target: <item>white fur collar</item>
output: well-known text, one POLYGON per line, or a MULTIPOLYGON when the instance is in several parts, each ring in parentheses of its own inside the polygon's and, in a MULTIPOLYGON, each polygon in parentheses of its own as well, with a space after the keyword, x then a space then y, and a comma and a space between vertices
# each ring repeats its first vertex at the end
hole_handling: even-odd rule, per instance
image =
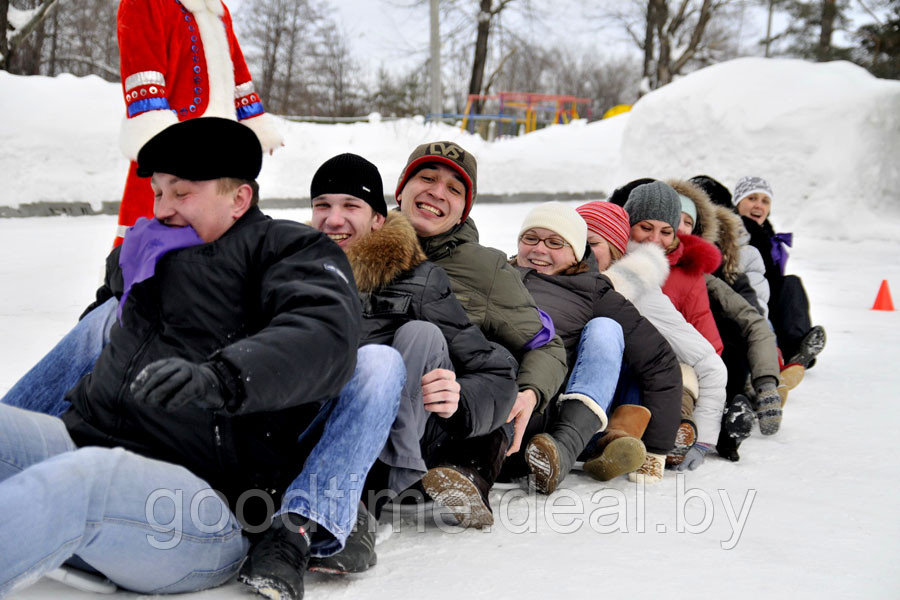
POLYGON ((669 265, 663 249, 657 245, 650 243, 640 244, 633 242, 629 242, 625 256, 603 272, 613 284, 614 288, 628 300, 634 302, 642 296, 649 290, 661 287, 665 282, 669 273, 669 265))
POLYGON ((224 15, 224 8, 221 0, 181 0, 181 2, 187 9, 193 13, 204 11, 212 12, 214 14, 220 17, 224 15))

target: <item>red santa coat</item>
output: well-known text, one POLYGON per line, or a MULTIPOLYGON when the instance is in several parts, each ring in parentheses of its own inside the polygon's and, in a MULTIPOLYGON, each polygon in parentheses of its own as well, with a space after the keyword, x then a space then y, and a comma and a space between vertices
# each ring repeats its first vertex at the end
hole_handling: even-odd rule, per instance
POLYGON ((132 161, 119 212, 118 246, 125 231, 141 216, 152 217, 153 195, 148 180, 136 177, 136 156, 143 144, 166 127, 179 121, 202 116, 213 116, 240 120, 256 132, 265 152, 281 145, 282 139, 270 117, 264 111, 234 32, 230 12, 220 0, 122 0, 118 9, 117 22, 122 84, 127 113, 120 132, 120 145, 124 154, 132 161))
POLYGON ((722 260, 721 252, 713 245, 697 236, 691 235, 678 235, 680 242, 677 248, 667 255, 671 268, 670 273, 661 290, 669 297, 675 307, 694 328, 709 341, 720 356, 723 349, 723 344, 710 308, 709 299, 704 274, 715 272, 722 260))

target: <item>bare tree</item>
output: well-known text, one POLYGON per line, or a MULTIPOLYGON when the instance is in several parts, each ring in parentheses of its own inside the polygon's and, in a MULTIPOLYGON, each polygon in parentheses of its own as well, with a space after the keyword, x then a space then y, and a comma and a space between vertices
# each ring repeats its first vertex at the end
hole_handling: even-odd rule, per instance
POLYGON ((355 116, 366 108, 361 100, 364 93, 355 83, 359 80, 360 68, 353 59, 346 38, 335 23, 325 23, 317 34, 319 42, 316 46, 315 60, 317 67, 316 75, 318 108, 317 113, 329 116, 355 116))
POLYGON ((700 66, 712 63, 734 54, 734 42, 733 25, 743 5, 742 0, 632 0, 625 2, 619 1, 601 11, 593 11, 591 18, 597 22, 624 30, 643 54, 642 83, 642 92, 645 93, 668 83, 674 78, 700 66))
POLYGON ((823 0, 821 8, 821 23, 819 40, 816 53, 816 58, 818 62, 824 62, 830 58, 830 52, 832 45, 832 40, 837 12, 836 0, 823 0))
POLYGON ((9 70, 17 51, 24 45, 31 34, 41 25, 48 16, 48 12, 56 5, 57 0, 41 0, 33 7, 31 1, 26 9, 11 8, 9 0, 0 0, 0 53, 0 69, 9 70), (11 22, 9 16, 14 16, 11 22))

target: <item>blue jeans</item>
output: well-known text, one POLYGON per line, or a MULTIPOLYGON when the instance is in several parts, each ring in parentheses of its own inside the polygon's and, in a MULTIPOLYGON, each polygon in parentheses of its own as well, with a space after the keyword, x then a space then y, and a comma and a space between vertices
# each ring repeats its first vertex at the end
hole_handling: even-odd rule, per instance
POLYGON ((0 596, 26 586, 76 555, 122 587, 142 593, 168 593, 194 591, 223 584, 235 574, 249 546, 234 516, 207 483, 181 466, 139 456, 126 450, 94 447, 76 448, 61 419, 5 405, 0 406, 0 596))
POLYGON ((74 328, 9 390, 0 403, 55 416, 59 416, 71 406, 65 399, 65 395, 81 378, 92 370, 103 348, 109 341, 109 332, 115 320, 118 303, 114 297, 93 310, 77 323, 74 328))
MULTIPOLYGON (((581 397, 592 402, 606 415, 613 400, 622 364, 624 348, 624 338, 621 326, 614 320, 604 317, 598 317, 589 321, 583 329, 579 343, 576 362, 572 367, 565 391, 561 396, 563 400, 574 397, 581 397)), ((604 429, 606 420, 602 419, 604 429)))
MULTIPOLYGON (((15 544, 15 548, 0 546, 0 596, 31 583, 75 555, 122 587, 144 593, 168 593, 194 591, 222 584, 232 577, 248 549, 236 518, 203 481, 181 466, 142 457, 124 450, 93 447, 76 448, 60 419, 0 404, 0 545, 15 544)), ((397 411, 405 370, 398 352, 386 346, 367 346, 359 350, 356 371, 337 398, 326 403, 302 436, 322 432, 299 475, 285 494, 280 512, 297 512, 324 526, 326 535, 316 537, 312 553, 323 557, 341 550, 354 523, 365 476, 383 446, 397 411)))
POLYGON ((299 513, 323 527, 327 535, 313 535, 312 550, 313 556, 328 556, 341 551, 356 520, 358 506, 367 474, 384 446, 398 411, 401 393, 406 377, 406 370, 400 354, 392 348, 384 345, 368 345, 359 349, 356 371, 337 398, 325 404, 300 440, 308 433, 322 431, 320 439, 306 460, 302 471, 285 492, 278 515, 288 512, 299 513))

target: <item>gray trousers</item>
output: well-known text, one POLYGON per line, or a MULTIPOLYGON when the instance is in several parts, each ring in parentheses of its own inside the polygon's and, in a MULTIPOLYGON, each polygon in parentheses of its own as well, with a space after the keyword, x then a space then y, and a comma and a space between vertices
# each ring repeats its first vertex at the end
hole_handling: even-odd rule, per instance
POLYGON ((437 368, 453 370, 446 341, 440 329, 432 323, 423 321, 410 321, 397 329, 392 345, 400 354, 406 367, 407 377, 401 395, 399 410, 379 459, 390 467, 387 482, 389 489, 398 494, 422 478, 427 470, 420 443, 424 435, 429 418, 440 418, 424 409, 421 381, 423 375, 437 368))

